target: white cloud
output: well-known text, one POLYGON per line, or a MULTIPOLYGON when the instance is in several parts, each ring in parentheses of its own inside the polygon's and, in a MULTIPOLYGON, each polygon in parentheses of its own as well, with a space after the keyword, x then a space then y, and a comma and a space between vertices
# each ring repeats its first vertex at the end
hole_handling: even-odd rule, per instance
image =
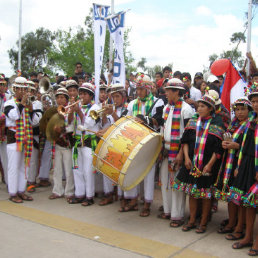
POLYGON ((212 12, 208 7, 204 6, 200 6, 195 9, 195 13, 198 15, 206 16, 210 16, 212 13, 212 12))

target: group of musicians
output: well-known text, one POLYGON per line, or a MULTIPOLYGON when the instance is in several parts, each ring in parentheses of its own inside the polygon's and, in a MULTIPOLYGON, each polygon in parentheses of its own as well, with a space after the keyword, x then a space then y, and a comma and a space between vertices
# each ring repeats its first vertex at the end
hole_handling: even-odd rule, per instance
MULTIPOLYGON (((88 81, 80 86, 75 80, 66 80, 53 94, 56 107, 53 113, 62 120, 63 124, 56 120, 48 133, 58 135, 54 142, 50 142, 46 136, 47 132, 40 132, 39 125, 49 108, 37 96, 37 90, 33 82, 18 76, 12 84, 13 97, 6 99, 6 79, 0 76, 0 105, 1 110, 0 123, 1 128, 0 157, 11 202, 19 203, 34 200, 26 191, 32 193, 38 187, 50 186, 49 172, 53 167, 53 188, 50 200, 65 197, 68 203, 89 206, 93 204, 96 191, 97 177, 92 164, 94 151, 100 139, 111 125, 124 116, 133 116, 136 122, 147 126, 160 133, 163 138, 163 148, 158 162, 152 167, 142 183, 142 197, 144 204, 139 216, 146 217, 150 215, 150 206, 153 200, 156 168, 160 166, 160 180, 163 202, 158 218, 170 220, 170 227, 178 227, 183 225, 182 230, 187 231, 196 228, 196 233, 205 233, 210 216, 213 199, 228 201, 229 219, 220 229, 218 233, 229 233, 226 238, 230 240, 241 240, 233 245, 234 250, 252 245, 254 225, 258 203, 258 88, 256 82, 248 90, 248 96, 237 100, 232 107, 234 118, 231 122, 229 113, 221 103, 218 93, 207 88, 202 96, 196 101, 185 101, 184 96, 186 87, 181 79, 171 77, 162 85, 166 98, 166 103, 152 94, 153 83, 148 75, 141 74, 137 76, 134 83, 137 97, 129 102, 127 93, 123 84, 100 85, 100 104, 94 102, 95 86, 88 81), (186 194, 189 195, 190 218, 186 224, 184 223, 186 194), (196 222, 199 215, 200 222, 197 228, 196 222), (96 117, 92 116, 92 111, 96 113, 96 117), (246 227, 244 235, 244 224, 246 227)), ((120 212, 137 211, 141 187, 139 185, 128 191, 123 191, 118 185, 117 193, 121 201, 120 212)), ((113 202, 114 194, 114 183, 103 175, 103 185, 104 197, 99 204, 106 205, 113 202)), ((257 240, 253 250, 257 250, 257 240)), ((51 123, 51 119, 45 121, 51 123)))

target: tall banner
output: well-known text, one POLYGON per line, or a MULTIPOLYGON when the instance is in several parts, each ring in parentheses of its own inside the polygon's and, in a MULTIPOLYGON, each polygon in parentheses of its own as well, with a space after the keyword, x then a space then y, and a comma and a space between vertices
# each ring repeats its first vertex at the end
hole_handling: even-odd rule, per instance
POLYGON ((99 101, 99 84, 103 59, 105 41, 106 31, 106 23, 105 19, 108 15, 109 10, 110 6, 105 6, 97 4, 93 4, 94 24, 94 51, 95 71, 95 87, 96 85, 95 94, 95 102, 98 103, 99 101))
POLYGON ((114 42, 114 46, 115 54, 114 58, 113 75, 113 83, 120 83, 125 86, 125 71, 124 52, 123 48, 124 44, 124 33, 123 29, 124 25, 124 20, 125 12, 120 12, 118 13, 113 15, 106 18, 108 27, 112 38, 114 42))

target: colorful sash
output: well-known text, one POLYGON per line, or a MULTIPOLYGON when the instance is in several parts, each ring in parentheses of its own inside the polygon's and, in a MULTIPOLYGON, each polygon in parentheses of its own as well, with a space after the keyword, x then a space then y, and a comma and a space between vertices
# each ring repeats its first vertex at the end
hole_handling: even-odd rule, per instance
POLYGON ((142 114, 142 103, 145 103, 145 115, 146 115, 154 102, 154 98, 152 94, 151 93, 143 99, 137 98, 138 99, 134 102, 133 109, 133 116, 137 116, 138 114, 142 114))
POLYGON ((203 118, 199 117, 196 124, 196 133, 195 150, 193 160, 193 166, 191 170, 190 174, 195 177, 200 177, 202 173, 203 165, 203 156, 207 138, 210 124, 212 117, 203 118))
MULTIPOLYGON (((25 161, 25 167, 28 167, 30 163, 31 153, 32 155, 33 141, 33 132, 32 127, 29 121, 29 109, 25 107, 24 110, 24 120, 23 117, 23 112, 20 117, 16 122, 16 132, 15 137, 16 139, 17 151, 22 152, 24 149, 25 161)), ((20 103, 16 100, 18 99, 14 98, 15 104, 18 106, 20 103)))
MULTIPOLYGON (((180 144, 180 126, 181 112, 183 100, 181 99, 179 99, 175 105, 173 112, 172 120, 171 133, 170 144, 170 148, 168 152, 168 167, 170 172, 172 172, 172 164, 176 157, 178 153, 180 144)), ((166 122, 167 119, 172 106, 170 103, 166 108, 164 116, 164 121, 166 122)))
MULTIPOLYGON (((228 182, 232 171, 233 163, 235 155, 236 150, 234 149, 230 149, 229 148, 227 157, 223 156, 222 164, 223 164, 226 157, 225 173, 221 164, 220 170, 218 174, 217 180, 215 184, 215 188, 217 186, 218 182, 219 179, 223 172, 224 172, 223 181, 223 185, 222 189, 220 193, 216 192, 216 194, 222 195, 222 199, 226 199, 224 198, 226 195, 226 187, 228 186, 228 182)), ((234 131, 233 135, 232 136, 232 141, 235 142, 236 142, 239 137, 244 131, 248 122, 248 120, 242 121, 244 122, 239 123, 239 120, 235 118, 232 122, 230 126, 227 131, 229 132, 231 129, 237 127, 234 131)), ((219 196, 215 197, 218 198, 219 198, 219 196)))

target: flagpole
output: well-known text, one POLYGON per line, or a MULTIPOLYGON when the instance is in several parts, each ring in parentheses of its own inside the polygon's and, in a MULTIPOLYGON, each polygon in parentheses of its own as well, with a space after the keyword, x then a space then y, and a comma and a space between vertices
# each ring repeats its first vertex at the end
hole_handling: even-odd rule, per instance
MULTIPOLYGON (((113 64, 112 60, 113 58, 113 41, 111 36, 110 34, 110 39, 109 54, 109 73, 112 69, 113 67, 112 63, 113 64)), ((114 13, 114 0, 111 0, 111 15, 115 14, 114 13)))
MULTIPOLYGON (((252 12, 252 0, 249 0, 248 7, 248 25, 247 29, 248 27, 247 40, 247 52, 248 54, 251 50, 251 28, 252 12)), ((250 74, 250 61, 248 57, 247 62, 247 79, 250 74)))
POLYGON ((22 0, 20 0, 19 15, 19 44, 18 59, 18 70, 21 71, 21 42, 22 26, 22 0))

